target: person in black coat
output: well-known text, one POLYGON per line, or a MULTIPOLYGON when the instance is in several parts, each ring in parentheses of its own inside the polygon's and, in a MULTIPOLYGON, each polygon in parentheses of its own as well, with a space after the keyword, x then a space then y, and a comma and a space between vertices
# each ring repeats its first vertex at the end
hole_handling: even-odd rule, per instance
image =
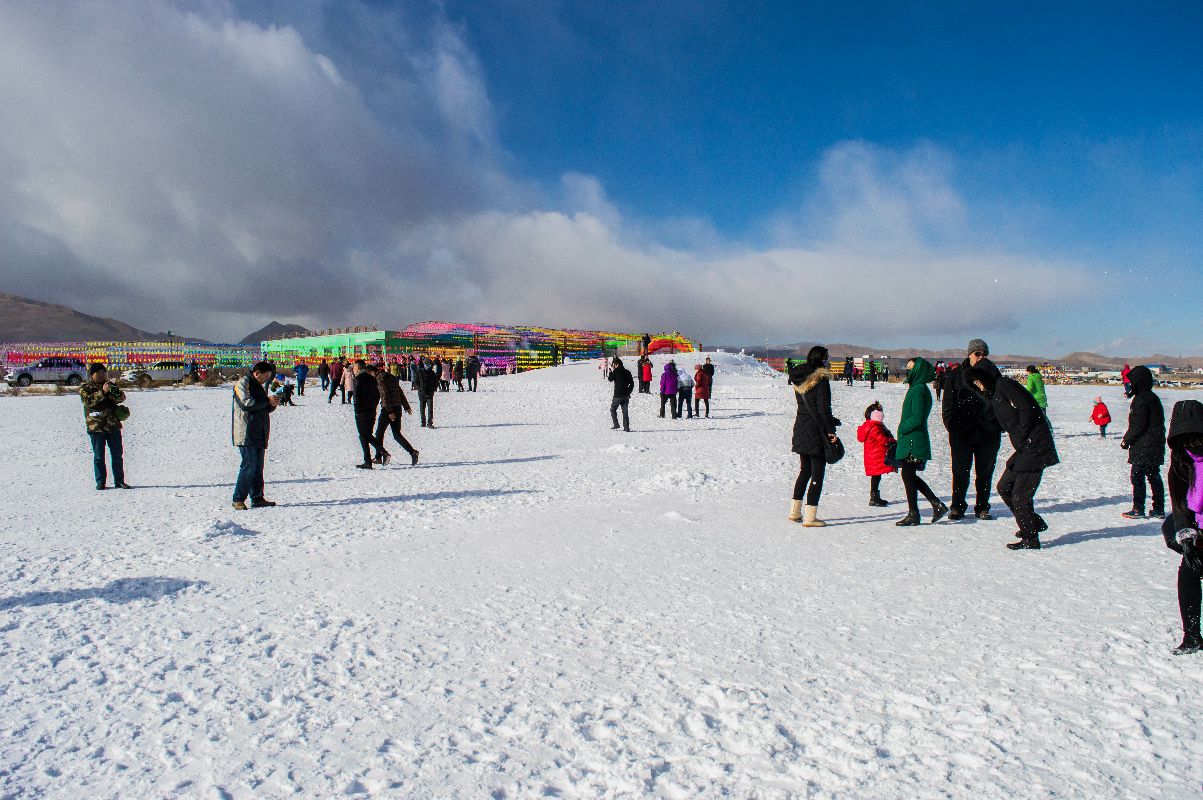
POLYGON ((1121 516, 1132 519, 1145 519, 1146 479, 1152 492, 1152 516, 1159 518, 1165 516, 1164 501, 1165 492, 1160 473, 1165 451, 1165 430, 1163 405, 1153 390, 1154 381, 1152 373, 1147 367, 1139 366, 1129 372, 1129 384, 1132 397, 1127 430, 1119 445, 1128 451, 1128 462, 1131 466, 1131 481, 1133 489, 1133 508, 1121 516))
POLYGON ((375 427, 380 396, 374 367, 361 359, 354 362, 354 373, 352 402, 356 425, 363 455, 363 462, 355 466, 361 469, 373 469, 372 448, 376 448, 376 456, 381 456, 381 450, 376 440, 375 427))
POLYGON ((1001 429, 988 399, 984 398, 966 379, 966 370, 975 367, 985 371, 995 382, 1002 375, 989 357, 989 349, 985 340, 975 339, 968 344, 966 361, 947 373, 942 394, 941 415, 948 434, 951 458, 952 486, 949 520, 962 520, 968 509, 967 496, 971 466, 974 472, 976 493, 974 511, 977 519, 990 520, 990 496, 997 459, 1001 444, 1001 429))
POLYGON ((621 407, 623 423, 622 427, 626 432, 630 432, 628 412, 629 401, 634 388, 634 381, 630 372, 623 364, 620 358, 616 356, 612 362, 612 368, 608 375, 608 380, 613 383, 614 388, 610 411, 614 430, 619 429, 617 411, 621 407))
POLYGON ((845 358, 844 367, 844 375, 847 386, 852 386, 854 382, 854 360, 851 356, 845 358))
POLYGON ((424 357, 418 369, 417 377, 421 427, 434 428, 434 407, 435 393, 439 390, 440 378, 439 373, 428 359, 424 357))
POLYGON ((1040 549, 1039 533, 1047 529, 1047 524, 1034 508, 1034 500, 1044 469, 1059 463, 1051 429, 1043 411, 1025 387, 1012 379, 995 374, 979 366, 965 369, 964 379, 990 400, 991 409, 1000 427, 1007 432, 1014 449, 997 487, 1000 496, 1013 513, 1019 526, 1018 541, 1006 545, 1011 550, 1040 549))
POLYGON ((1172 411, 1168 442, 1170 447, 1169 490, 1172 512, 1163 522, 1162 531, 1167 547, 1182 555, 1178 571, 1177 588, 1183 634, 1183 641, 1173 652, 1178 655, 1203 651, 1203 637, 1200 630, 1200 614, 1203 603, 1203 533, 1199 530, 1203 514, 1203 404, 1192 399, 1176 402, 1172 411))
POLYGON ((795 484, 789 517, 790 521, 801 521, 805 527, 821 527, 826 524, 816 516, 822 491, 826 465, 825 442, 838 440, 834 429, 842 423, 831 414, 830 370, 826 366, 828 351, 822 345, 810 348, 805 364, 791 364, 789 378, 794 390, 797 408, 792 437, 792 451, 800 457, 800 471, 795 484))

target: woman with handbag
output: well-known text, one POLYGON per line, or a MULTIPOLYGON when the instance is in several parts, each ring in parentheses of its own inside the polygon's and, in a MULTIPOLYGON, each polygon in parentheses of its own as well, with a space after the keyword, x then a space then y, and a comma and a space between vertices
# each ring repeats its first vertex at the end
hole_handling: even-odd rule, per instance
POLYGON ((794 389, 797 409, 792 438, 792 451, 800 456, 800 471, 795 484, 789 517, 790 521, 800 521, 804 527, 823 527, 826 523, 817 517, 818 505, 822 491, 826 465, 838 461, 843 449, 834 429, 842 423, 831 414, 830 370, 826 366, 828 351, 822 346, 811 347, 804 364, 791 366, 789 379, 794 389))
POLYGON ((933 510, 932 524, 948 513, 948 507, 934 493, 918 474, 932 456, 927 424, 932 406, 932 396, 927 384, 936 378, 935 368, 925 359, 916 357, 907 363, 906 382, 909 386, 904 399, 896 446, 896 461, 901 464, 901 477, 904 485, 908 507, 908 515, 895 524, 901 527, 920 525, 917 497, 920 492, 931 503, 933 510))

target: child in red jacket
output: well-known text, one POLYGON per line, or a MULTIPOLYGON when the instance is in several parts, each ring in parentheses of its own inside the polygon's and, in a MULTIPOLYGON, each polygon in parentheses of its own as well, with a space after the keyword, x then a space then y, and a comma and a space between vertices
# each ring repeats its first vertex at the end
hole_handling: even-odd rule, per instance
POLYGON ((1099 396, 1094 399, 1095 404, 1092 413, 1091 419, 1100 429, 1100 434, 1101 438, 1105 438, 1107 425, 1111 422, 1111 417, 1108 409, 1099 396))
POLYGON ((865 409, 865 422, 857 429, 857 440, 864 444, 864 466, 866 475, 871 477, 869 506, 882 507, 890 505, 880 497, 881 476, 897 471, 894 467, 887 464, 887 454, 896 441, 892 434, 883 424, 884 410, 880 403, 876 401, 865 409))

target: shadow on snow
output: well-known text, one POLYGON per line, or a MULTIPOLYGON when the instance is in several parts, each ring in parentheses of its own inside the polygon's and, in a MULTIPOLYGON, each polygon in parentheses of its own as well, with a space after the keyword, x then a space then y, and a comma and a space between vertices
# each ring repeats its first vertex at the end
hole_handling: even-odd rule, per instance
POLYGON ((443 500, 461 500, 524 494, 537 494, 536 490, 526 489, 473 489, 469 490, 436 492, 380 497, 358 497, 295 503, 290 503, 288 507, 333 507, 364 504, 389 503, 398 503, 414 501, 443 500))
POLYGON ((0 611, 20 607, 32 607, 56 604, 65 604, 84 600, 99 599, 110 603, 121 604, 142 600, 159 600, 193 586, 204 586, 206 582, 160 577, 117 579, 103 587, 34 592, 22 595, 0 599, 0 611))

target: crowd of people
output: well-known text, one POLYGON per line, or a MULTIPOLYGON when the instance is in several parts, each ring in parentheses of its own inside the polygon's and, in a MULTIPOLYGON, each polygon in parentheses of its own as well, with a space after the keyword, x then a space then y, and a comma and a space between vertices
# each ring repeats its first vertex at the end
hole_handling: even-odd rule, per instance
MULTIPOLYGON (((943 369, 919 356, 906 362, 906 387, 895 435, 885 424, 885 409, 877 400, 869 404, 857 432, 869 485, 869 506, 889 506, 880 491, 883 477, 900 472, 908 513, 895 524, 905 528, 921 524, 920 494, 931 507, 930 522, 962 520, 969 512, 970 475, 974 490, 973 515, 990 521, 992 488, 1012 513, 1018 528, 1010 550, 1039 550, 1048 524, 1034 506, 1044 471, 1059 463, 1043 380, 1035 366, 1028 367, 1025 384, 1004 375, 990 359, 987 342, 973 338, 966 347, 966 359, 943 369), (937 386, 941 418, 947 432, 952 481, 950 502, 946 505, 920 474, 934 457, 928 427, 934 404, 929 385, 937 386), (992 485, 1003 432, 1014 448, 996 485, 992 485)), ((1186 399, 1174 405, 1167 436, 1163 407, 1148 367, 1124 368, 1125 393, 1131 400, 1127 428, 1119 444, 1128 453, 1133 503, 1125 518, 1160 520, 1166 545, 1180 554, 1178 593, 1184 637, 1175 654, 1203 651, 1200 629, 1203 565, 1203 403, 1186 399), (1169 445, 1168 506, 1161 472, 1169 445)), ((339 359, 316 368, 328 403, 339 392, 340 402, 351 404, 362 453, 358 468, 369 470, 392 461, 384 439, 387 431, 416 465, 420 454, 402 434, 401 417, 414 413, 401 385, 403 379, 418 393, 421 426, 434 428, 434 397, 455 383, 458 391, 476 392, 481 366, 475 357, 453 361, 414 356, 387 365, 339 359)), ((787 518, 811 529, 827 525, 818 515, 827 465, 840 461, 845 451, 836 429, 843 423, 832 414, 831 373, 827 348, 814 346, 804 362, 788 364, 788 377, 796 403, 791 448, 801 461, 787 518)), ((303 396, 307 370, 296 369, 295 385, 278 375, 274 363, 260 361, 232 387, 231 440, 241 455, 232 501, 235 510, 275 506, 264 494, 264 468, 272 412, 290 400, 292 386, 303 396)), ((92 364, 80 394, 92 449, 96 490, 107 490, 106 450, 115 488, 128 489, 123 468, 122 423, 130 416, 123 393, 101 364, 92 364)), ((660 418, 709 417, 715 367, 709 357, 688 372, 670 358, 660 372, 660 418)), ((629 404, 637 381, 618 356, 606 361, 605 377, 614 385, 610 413, 613 428, 630 432, 629 404)), ((1095 398, 1090 417, 1104 440, 1112 417, 1101 397, 1095 398)), ((651 394, 652 362, 645 353, 637 360, 638 392, 651 394)))
MULTIPOLYGON (((666 413, 673 419, 709 418, 711 394, 715 370, 711 357, 707 357, 703 363, 694 364, 692 371, 678 367, 674 359, 670 359, 662 368, 659 384, 660 392, 659 418, 666 418, 666 413)), ((610 411, 613 429, 630 432, 629 409, 630 399, 635 390, 635 378, 619 356, 603 361, 605 377, 614 385, 610 411), (618 416, 620 410, 622 415, 622 423, 620 427, 618 416)), ((639 393, 649 393, 653 377, 653 366, 649 355, 645 353, 639 356, 636 366, 639 376, 639 393)))
MULTIPOLYGON (((1035 365, 1028 366, 1024 384, 1002 374, 989 357, 989 347, 983 339, 970 340, 965 361, 943 368, 917 356, 906 363, 906 389, 895 436, 886 426, 884 408, 876 400, 867 407, 856 437, 863 446, 864 473, 870 479, 869 506, 889 506, 880 493, 882 477, 900 471, 908 512, 896 525, 906 527, 920 525, 919 495, 931 506, 931 521, 963 519, 968 512, 969 474, 974 474, 974 515, 981 520, 993 519, 990 505, 993 477, 1004 432, 1014 448, 994 489, 1014 516, 1018 528, 1008 550, 1041 550, 1040 534, 1049 529, 1046 521, 1035 509, 1035 499, 1045 470, 1059 463, 1043 379, 1035 365), (933 456, 927 425, 934 403, 928 384, 935 386, 948 439, 952 478, 951 501, 947 506, 919 475, 933 456)), ((1133 504, 1122 516, 1128 519, 1159 519, 1166 545, 1182 555, 1177 581, 1183 636, 1176 655, 1201 651, 1200 612, 1203 584, 1203 404, 1193 399, 1175 403, 1167 437, 1162 403, 1154 390, 1154 374, 1146 367, 1125 367, 1122 380, 1131 403, 1127 429, 1119 445, 1128 452, 1133 504), (1167 444, 1170 451, 1168 510, 1161 474, 1167 444)), ((818 514, 826 466, 839 460, 844 451, 836 430, 842 422, 832 414, 828 350, 815 345, 804 363, 791 365, 788 373, 797 405, 791 448, 801 459, 788 518, 807 527, 825 527, 818 514)), ((1104 440, 1111 415, 1100 397, 1095 398, 1090 418, 1104 440)))

